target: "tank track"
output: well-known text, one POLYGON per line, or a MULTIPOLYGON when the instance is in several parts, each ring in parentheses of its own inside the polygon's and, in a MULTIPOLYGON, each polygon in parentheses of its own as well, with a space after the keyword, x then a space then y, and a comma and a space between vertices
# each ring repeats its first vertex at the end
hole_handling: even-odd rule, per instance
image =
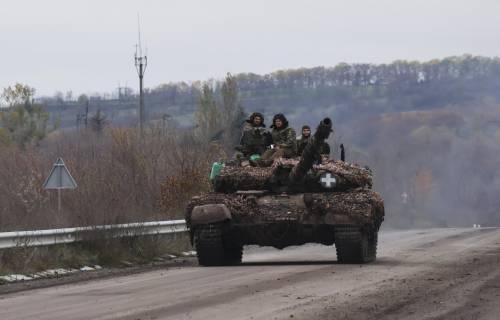
POLYGON ((371 229, 363 229, 357 226, 337 226, 335 229, 335 243, 338 262, 347 264, 354 263, 366 263, 374 261, 376 258, 378 238, 378 231, 371 229))
POLYGON ((224 240, 224 228, 223 224, 209 224, 198 226, 194 231, 194 242, 197 253, 199 264, 205 266, 212 266, 235 265, 241 263, 243 250, 242 246, 228 246, 224 240))

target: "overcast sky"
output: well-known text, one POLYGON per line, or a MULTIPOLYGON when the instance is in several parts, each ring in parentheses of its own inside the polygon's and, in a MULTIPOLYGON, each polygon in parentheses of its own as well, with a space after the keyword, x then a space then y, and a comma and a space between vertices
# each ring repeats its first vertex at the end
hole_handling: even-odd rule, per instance
POLYGON ((35 87, 39 95, 51 95, 58 91, 71 90, 75 93, 109 92, 121 84, 137 88, 137 76, 133 63, 134 45, 137 41, 137 13, 140 13, 143 39, 147 45, 149 64, 145 77, 145 85, 150 88, 171 81, 187 81, 221 77, 227 72, 237 73, 242 72, 266 73, 281 69, 318 66, 332 66, 340 62, 390 62, 397 59, 424 60, 468 53, 477 55, 500 56, 500 0, 199 0, 135 0, 43 0, 0 0, 0 89, 17 82, 25 83, 35 87))

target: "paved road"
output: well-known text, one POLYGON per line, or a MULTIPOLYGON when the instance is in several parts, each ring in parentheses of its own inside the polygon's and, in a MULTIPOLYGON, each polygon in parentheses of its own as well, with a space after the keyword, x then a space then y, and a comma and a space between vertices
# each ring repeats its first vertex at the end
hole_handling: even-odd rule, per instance
POLYGON ((379 258, 375 263, 367 265, 340 265, 336 263, 334 247, 310 245, 279 250, 264 248, 246 248, 243 266, 211 268, 192 267, 178 268, 28 291, 0 296, 0 319, 256 319, 385 319, 500 319, 500 229, 432 229, 408 231, 385 231, 380 235, 379 258))

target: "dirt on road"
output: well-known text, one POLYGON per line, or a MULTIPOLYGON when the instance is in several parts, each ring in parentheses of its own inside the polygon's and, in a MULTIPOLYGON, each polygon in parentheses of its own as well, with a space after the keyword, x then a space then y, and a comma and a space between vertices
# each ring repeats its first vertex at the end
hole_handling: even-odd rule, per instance
POLYGON ((407 231, 384 231, 380 236, 378 261, 365 265, 341 265, 336 263, 334 247, 310 245, 279 250, 251 247, 245 249, 243 266, 210 268, 194 267, 173 268, 119 277, 0 295, 0 319, 256 319, 491 319, 500 319, 500 229, 431 229, 407 231))

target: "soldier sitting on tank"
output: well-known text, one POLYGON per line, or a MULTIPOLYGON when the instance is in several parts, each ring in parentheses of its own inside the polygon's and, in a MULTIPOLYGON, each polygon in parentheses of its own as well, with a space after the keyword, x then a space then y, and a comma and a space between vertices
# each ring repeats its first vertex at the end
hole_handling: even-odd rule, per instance
MULTIPOLYGON (((301 136, 297 137, 297 156, 301 156, 304 149, 311 138, 311 131, 310 126, 306 125, 305 124, 302 128, 302 132, 301 136)), ((322 144, 319 151, 320 155, 324 155, 329 156, 330 152, 330 147, 329 145, 326 141, 322 143, 322 144)))
POLYGON ((264 123, 264 118, 262 114, 258 112, 253 112, 250 116, 245 122, 243 127, 242 134, 240 140, 240 144, 236 148, 237 152, 236 157, 249 157, 255 154, 262 155, 270 144, 271 142, 271 136, 264 123))
POLYGON ((273 123, 271 126, 272 130, 271 134, 272 136, 273 148, 268 150, 263 154, 262 159, 267 161, 276 159, 281 157, 288 158, 294 157, 296 154, 296 134, 294 129, 290 127, 286 118, 282 113, 276 114, 273 118, 273 123))

